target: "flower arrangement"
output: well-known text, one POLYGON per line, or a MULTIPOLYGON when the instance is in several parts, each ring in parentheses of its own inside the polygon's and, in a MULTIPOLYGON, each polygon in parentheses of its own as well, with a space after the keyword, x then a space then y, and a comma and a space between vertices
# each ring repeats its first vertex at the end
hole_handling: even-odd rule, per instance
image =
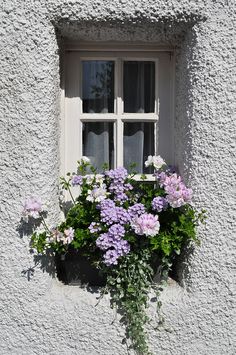
MULTIPOLYGON (((143 174, 140 181, 134 180, 135 172, 129 174, 125 168, 121 167, 108 171, 106 165, 102 174, 98 174, 87 157, 83 157, 78 163, 78 169, 77 174, 68 174, 68 178, 61 181, 63 188, 69 191, 73 204, 67 213, 64 221, 55 227, 51 228, 46 224, 41 200, 34 198, 28 199, 24 205, 24 216, 40 219, 44 226, 44 230, 40 232, 34 231, 31 240, 31 246, 39 253, 66 254, 70 249, 78 250, 90 260, 106 277, 106 285, 103 292, 110 292, 111 298, 111 305, 122 311, 122 321, 126 324, 127 336, 131 341, 131 345, 138 354, 149 354, 145 330, 145 325, 148 320, 146 313, 149 299, 149 292, 152 286, 159 294, 160 286, 153 284, 156 264, 160 266, 163 273, 168 271, 175 256, 180 253, 186 243, 190 241, 197 241, 195 228, 199 221, 203 220, 204 212, 197 213, 191 205, 192 190, 186 187, 182 179, 174 170, 167 166, 163 159, 159 156, 149 156, 144 165, 154 167, 155 182, 147 182, 147 177, 143 174), (71 191, 71 186, 78 187, 78 196, 74 198, 71 191)), ((156 302, 159 307, 161 302, 156 302)))

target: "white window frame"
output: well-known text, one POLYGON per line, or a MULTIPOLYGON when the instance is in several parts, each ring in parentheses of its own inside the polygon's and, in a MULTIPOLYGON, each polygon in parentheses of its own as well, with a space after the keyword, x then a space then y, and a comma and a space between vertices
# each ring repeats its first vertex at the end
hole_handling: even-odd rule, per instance
MULTIPOLYGON (((115 152, 114 157, 114 167, 123 166, 123 132, 124 122, 136 122, 138 121, 154 123, 154 134, 155 154, 159 154, 158 147, 158 127, 160 116, 160 91, 163 91, 168 79, 168 95, 165 111, 165 103, 163 103, 162 116, 169 116, 162 121, 166 124, 165 134, 169 133, 169 137, 173 135, 174 97, 174 61, 173 59, 174 53, 173 49, 167 48, 162 48, 151 45, 97 44, 81 44, 67 43, 64 50, 64 59, 62 87, 62 98, 61 102, 62 106, 61 149, 61 172, 64 176, 68 171, 72 172, 76 172, 76 162, 82 157, 82 126, 83 122, 96 122, 101 121, 114 122, 114 148, 115 152), (82 113, 82 67, 81 62, 84 60, 113 60, 115 64, 114 83, 115 81, 114 96, 114 113, 82 113), (122 62, 126 60, 145 61, 150 61, 155 62, 155 106, 154 113, 124 113, 123 91, 123 81, 122 62), (160 70, 166 71, 166 79, 164 74, 160 82, 160 70), (158 63, 161 62, 161 69, 158 63)), ((168 147, 168 163, 174 164, 173 143, 171 140, 168 147)), ((147 179, 152 180, 152 176, 150 174, 147 179)), ((162 101, 166 100, 164 95, 162 101)), ((138 180, 141 175, 137 175, 138 180)))

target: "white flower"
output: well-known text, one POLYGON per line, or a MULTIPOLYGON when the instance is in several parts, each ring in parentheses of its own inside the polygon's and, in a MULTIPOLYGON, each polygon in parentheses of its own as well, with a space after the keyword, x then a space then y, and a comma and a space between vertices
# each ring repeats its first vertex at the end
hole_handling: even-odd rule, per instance
POLYGON ((81 157, 81 162, 84 163, 90 163, 90 159, 88 157, 84 156, 81 157))
POLYGON ((149 155, 147 161, 145 161, 145 166, 147 167, 153 165, 155 169, 159 169, 164 165, 166 165, 165 161, 162 159, 160 155, 158 156, 153 156, 149 155))
POLYGON ((89 175, 85 175, 86 181, 86 183, 90 185, 90 184, 95 183, 100 184, 98 185, 103 185, 104 181, 104 175, 100 174, 92 175, 93 174, 89 175))
POLYGON ((104 181, 104 175, 100 174, 97 174, 96 177, 96 183, 97 183, 101 185, 102 185, 104 181))
POLYGON ((162 156, 153 156, 153 164, 155 169, 159 169, 164 165, 166 165, 165 161, 160 157, 162 156))
POLYGON ((145 166, 147 167, 152 165, 153 163, 153 157, 150 155, 149 154, 147 161, 145 161, 145 166))
POLYGON ((96 187, 92 190, 88 190, 88 195, 86 199, 87 200, 93 202, 100 202, 106 199, 106 198, 108 194, 106 189, 106 185, 104 183, 102 186, 98 187, 96 187))

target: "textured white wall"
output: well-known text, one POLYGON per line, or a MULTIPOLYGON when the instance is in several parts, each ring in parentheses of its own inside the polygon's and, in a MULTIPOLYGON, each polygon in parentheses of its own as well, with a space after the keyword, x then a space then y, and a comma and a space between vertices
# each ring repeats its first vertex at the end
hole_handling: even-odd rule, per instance
MULTIPOLYGON (((61 36, 71 38, 91 40, 150 41, 177 46, 175 144, 176 162, 194 190, 196 206, 206 208, 208 212, 207 226, 198 230, 203 242, 189 257, 189 267, 179 267, 183 288, 172 282, 162 295, 164 313, 169 331, 149 329, 151 346, 154 354, 167 355, 219 355, 236 353, 235 297, 234 263, 235 245, 235 122, 233 117, 235 86, 235 6, 232 0, 199 1, 179 0, 99 0, 69 1, 63 0, 13 1, 7 0, 1 5, 0 52, 1 93, 0 110, 1 192, 0 197, 1 225, 0 336, 1 354, 39 354, 122 355, 127 353, 126 347, 120 344, 124 331, 117 319, 111 324, 115 315, 109 307, 109 299, 105 298, 95 307, 97 294, 75 287, 63 285, 50 275, 55 269, 45 261, 44 267, 37 266, 30 282, 22 271, 34 265, 33 258, 28 251, 28 236, 20 237, 19 225, 22 200, 31 194, 40 195, 49 206, 51 222, 59 217, 58 201, 60 96, 59 48, 61 36)), ((154 310, 150 310, 154 327, 156 320, 154 310)))

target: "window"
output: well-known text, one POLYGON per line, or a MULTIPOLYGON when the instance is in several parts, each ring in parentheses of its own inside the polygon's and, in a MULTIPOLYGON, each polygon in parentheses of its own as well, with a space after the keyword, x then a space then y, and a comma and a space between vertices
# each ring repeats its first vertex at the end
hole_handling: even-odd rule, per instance
POLYGON ((63 173, 69 171, 75 171, 77 160, 83 155, 88 156, 99 171, 105 161, 112 168, 119 166, 125 166, 128 170, 131 163, 135 162, 138 174, 151 174, 151 169, 145 167, 144 163, 149 155, 161 154, 168 162, 172 164, 172 142, 173 90, 173 68, 172 51, 158 49, 152 46, 114 45, 68 45, 65 51, 65 115, 63 123, 64 127, 63 144, 63 173))

